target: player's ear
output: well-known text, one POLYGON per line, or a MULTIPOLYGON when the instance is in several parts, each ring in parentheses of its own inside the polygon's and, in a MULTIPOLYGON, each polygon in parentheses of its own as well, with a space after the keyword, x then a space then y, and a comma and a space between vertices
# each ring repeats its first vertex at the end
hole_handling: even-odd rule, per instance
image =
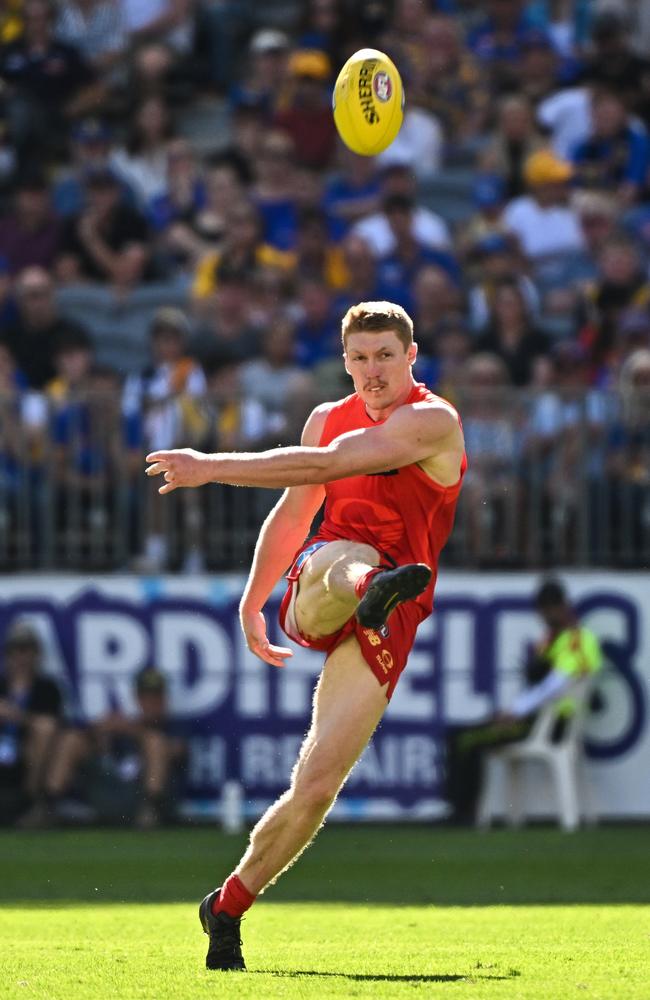
POLYGON ((344 367, 347 374, 351 376, 351 374, 349 366, 347 353, 345 350, 343 353, 344 367))
POLYGON ((414 342, 409 345, 407 352, 407 358, 410 365, 414 364, 417 357, 418 349, 418 344, 414 342))

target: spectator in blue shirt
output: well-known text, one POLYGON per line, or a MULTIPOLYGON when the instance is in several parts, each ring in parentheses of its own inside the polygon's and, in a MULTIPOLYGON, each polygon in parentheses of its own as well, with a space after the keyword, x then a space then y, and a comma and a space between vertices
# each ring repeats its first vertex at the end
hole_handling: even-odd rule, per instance
POLYGON ((609 89, 595 91, 592 100, 592 130, 590 136, 576 147, 572 157, 576 170, 575 176, 578 184, 583 187, 614 190, 624 204, 631 204, 637 201, 647 185, 648 172, 650 165, 650 145, 647 135, 630 121, 626 108, 620 95, 609 89))

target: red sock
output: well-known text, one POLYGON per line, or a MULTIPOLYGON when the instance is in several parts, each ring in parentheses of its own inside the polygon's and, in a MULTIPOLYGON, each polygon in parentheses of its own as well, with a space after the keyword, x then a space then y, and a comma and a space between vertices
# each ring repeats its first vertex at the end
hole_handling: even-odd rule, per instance
POLYGON ((252 905, 256 897, 250 893, 236 874, 231 874, 224 883, 219 894, 212 903, 212 911, 213 915, 223 911, 233 918, 241 917, 246 910, 252 905))
POLYGON ((376 567, 371 569, 364 574, 356 581, 354 589, 357 596, 361 599, 365 594, 371 581, 377 574, 385 571, 385 567, 376 567))

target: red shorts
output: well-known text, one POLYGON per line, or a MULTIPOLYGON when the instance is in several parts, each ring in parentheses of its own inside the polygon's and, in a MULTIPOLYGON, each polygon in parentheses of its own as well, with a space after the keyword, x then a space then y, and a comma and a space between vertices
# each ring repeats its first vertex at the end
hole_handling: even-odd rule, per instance
POLYGON ((295 603, 298 590, 298 580, 303 567, 310 555, 327 542, 323 541, 313 541, 300 551, 287 575, 288 585, 279 610, 279 624, 288 637, 301 646, 324 652, 328 655, 348 636, 355 635, 364 658, 381 686, 387 685, 386 698, 390 700, 400 675, 404 669, 415 638, 417 628, 423 616, 421 608, 413 602, 407 602, 397 607, 391 614, 388 622, 379 632, 361 626, 354 615, 337 631, 329 635, 313 639, 303 636, 298 627, 295 615, 295 603))

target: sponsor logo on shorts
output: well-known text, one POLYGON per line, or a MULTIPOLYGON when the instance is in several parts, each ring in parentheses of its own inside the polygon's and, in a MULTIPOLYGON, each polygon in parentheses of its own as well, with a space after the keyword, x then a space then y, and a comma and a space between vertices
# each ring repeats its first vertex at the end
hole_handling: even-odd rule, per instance
POLYGON ((376 655, 376 659, 386 675, 391 670, 394 664, 392 653, 385 649, 376 655))
POLYGON ((380 71, 375 74, 372 82, 374 92, 378 100, 384 103, 391 99, 393 89, 392 82, 389 75, 384 71, 380 71))
POLYGON ((382 640, 380 636, 375 630, 366 628, 362 630, 362 634, 366 637, 368 641, 372 646, 376 646, 381 644, 382 640))

